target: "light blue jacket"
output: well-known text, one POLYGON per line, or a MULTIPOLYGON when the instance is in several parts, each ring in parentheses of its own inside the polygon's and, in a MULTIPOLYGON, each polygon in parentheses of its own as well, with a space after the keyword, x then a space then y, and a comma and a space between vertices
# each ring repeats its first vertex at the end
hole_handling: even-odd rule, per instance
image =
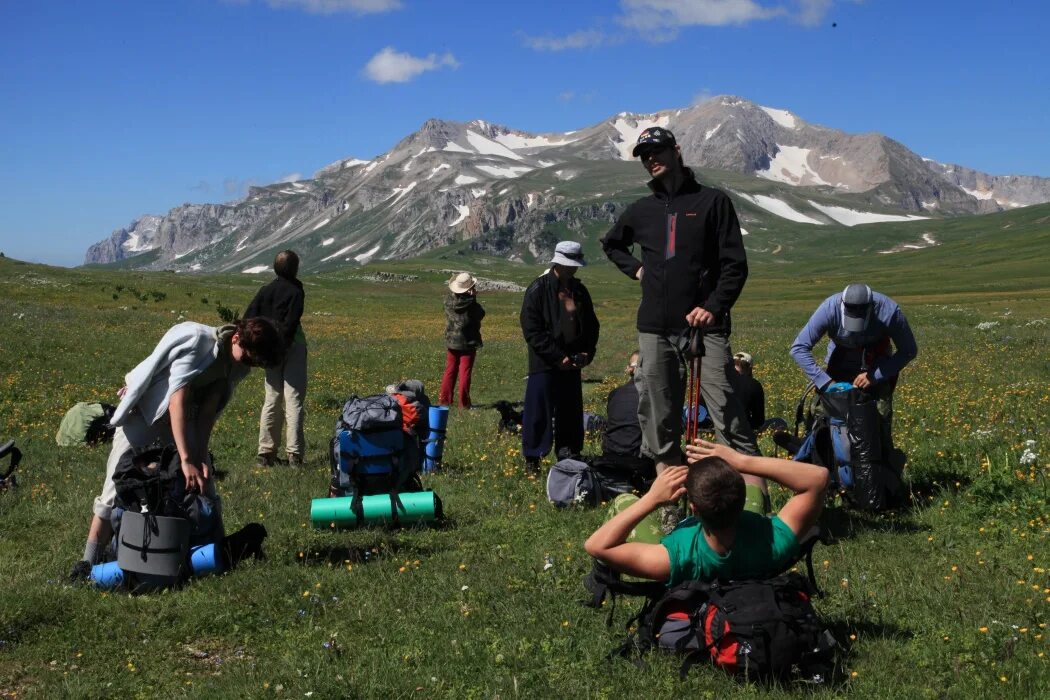
POLYGON ((839 374, 836 380, 845 380, 866 368, 872 381, 878 383, 895 378, 906 365, 917 356, 917 344, 906 319, 897 303, 881 293, 873 292, 873 314, 867 327, 863 333, 849 333, 842 328, 841 292, 830 296, 819 306, 791 345, 790 353, 798 365, 818 389, 822 389, 833 381, 830 371, 839 374), (818 365, 812 351, 814 347, 825 334, 830 340, 825 361, 827 371, 818 365), (879 352, 878 345, 883 344, 887 338, 893 342, 894 353, 879 352), (865 367, 867 353, 875 354, 871 366, 865 367))

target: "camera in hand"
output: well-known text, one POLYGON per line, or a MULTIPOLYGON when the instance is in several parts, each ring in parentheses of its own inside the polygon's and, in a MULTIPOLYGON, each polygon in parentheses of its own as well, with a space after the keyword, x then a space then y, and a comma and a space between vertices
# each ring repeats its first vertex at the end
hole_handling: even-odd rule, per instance
POLYGON ((570 356, 570 362, 577 367, 582 367, 586 365, 588 359, 586 353, 576 353, 570 356))

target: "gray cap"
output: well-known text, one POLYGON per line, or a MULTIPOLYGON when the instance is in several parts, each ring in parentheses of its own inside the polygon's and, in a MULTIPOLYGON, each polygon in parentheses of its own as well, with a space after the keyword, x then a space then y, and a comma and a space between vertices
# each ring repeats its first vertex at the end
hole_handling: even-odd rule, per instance
POLYGON ((849 285, 843 290, 841 299, 842 327, 846 332, 863 332, 867 327, 871 317, 873 305, 873 294, 871 288, 865 284, 855 283, 849 285))
POLYGON ((581 267, 586 265, 581 245, 577 242, 573 241, 561 241, 556 246, 554 255, 550 263, 570 267, 581 267))

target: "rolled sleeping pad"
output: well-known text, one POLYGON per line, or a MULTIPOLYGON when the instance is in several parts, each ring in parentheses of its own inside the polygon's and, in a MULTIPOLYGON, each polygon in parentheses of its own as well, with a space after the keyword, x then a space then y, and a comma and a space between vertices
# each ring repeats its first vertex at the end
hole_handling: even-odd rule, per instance
POLYGON ((192 547, 190 553, 190 564, 193 576, 203 576, 215 573, 222 573, 226 568, 222 553, 215 543, 209 543, 192 547))
POLYGON ((112 590, 120 587, 124 582, 125 576, 124 572, 116 561, 93 565, 89 576, 99 590, 112 590))
POLYGON ((185 519, 125 511, 122 517, 117 554, 117 560, 121 568, 129 572, 177 580, 188 557, 191 523, 185 519))
POLYGON ((449 413, 449 408, 445 406, 430 406, 428 414, 430 429, 425 448, 425 456, 423 468, 424 472, 431 472, 440 467, 443 454, 443 449, 449 413))
MULTIPOLYGON (((346 497, 313 499, 311 505, 311 523, 315 528, 326 529, 333 526, 337 528, 354 528, 359 526, 357 517, 352 510, 353 497, 346 497)), ((433 491, 424 491, 399 494, 402 507, 398 513, 398 523, 403 524, 423 523, 433 521, 442 517, 441 501, 433 491)), ((391 499, 390 494, 379 494, 362 497, 363 525, 384 524, 392 522, 391 499)))

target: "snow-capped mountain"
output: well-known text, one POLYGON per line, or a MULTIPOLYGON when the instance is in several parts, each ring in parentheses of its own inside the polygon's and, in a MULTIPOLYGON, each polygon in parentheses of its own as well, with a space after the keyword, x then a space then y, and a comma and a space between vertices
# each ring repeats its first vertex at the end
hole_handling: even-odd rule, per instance
POLYGON ((765 229, 787 221, 815 226, 844 225, 972 214, 1050 201, 1050 178, 995 176, 923 159, 892 139, 876 133, 855 135, 808 123, 792 113, 726 95, 689 108, 645 114, 621 113, 588 128, 560 133, 534 134, 478 120, 466 124, 430 119, 386 153, 370 161, 346 157, 320 169, 310 180, 251 188, 246 199, 228 204, 182 205, 162 217, 144 216, 88 250, 85 263, 102 263, 141 256, 138 268, 265 271, 275 251, 290 246, 303 253, 305 268, 366 263, 372 260, 408 257, 463 240, 473 240, 475 248, 512 256, 544 253, 552 244, 554 229, 614 221, 624 205, 643 192, 644 173, 629 155, 639 132, 652 124, 667 127, 677 135, 686 163, 698 169, 703 181, 727 188, 739 206, 743 223, 765 229))

